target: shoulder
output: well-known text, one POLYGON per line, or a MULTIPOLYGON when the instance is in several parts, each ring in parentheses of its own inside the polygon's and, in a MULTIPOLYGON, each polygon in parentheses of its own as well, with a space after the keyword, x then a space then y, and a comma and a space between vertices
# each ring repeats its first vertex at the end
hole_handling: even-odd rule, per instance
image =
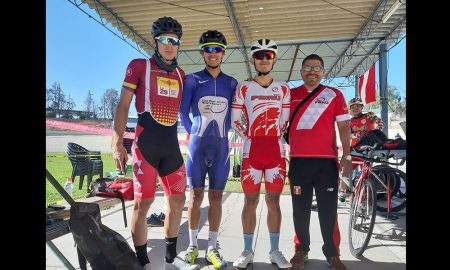
POLYGON ((336 95, 344 97, 344 96, 341 90, 337 89, 337 88, 326 85, 324 85, 322 89, 323 90, 328 89, 334 92, 336 95))

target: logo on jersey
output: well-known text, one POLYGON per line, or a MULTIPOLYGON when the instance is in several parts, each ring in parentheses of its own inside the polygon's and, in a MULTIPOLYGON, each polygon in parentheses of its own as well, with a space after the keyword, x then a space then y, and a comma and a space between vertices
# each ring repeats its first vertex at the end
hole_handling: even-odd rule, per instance
POLYGON ((278 87, 273 87, 272 90, 272 92, 278 92, 279 91, 278 87))
POLYGON ((133 72, 131 67, 129 67, 128 69, 127 67, 126 74, 127 78, 128 76, 132 76, 133 72))
POLYGON ((281 97, 278 95, 266 96, 262 96, 254 95, 256 96, 252 96, 251 99, 252 101, 256 99, 263 100, 277 100, 277 101, 281 100, 281 97))
POLYGON ((366 122, 366 119, 362 119, 361 122, 363 124, 367 123, 366 122))
POLYGON ((329 102, 323 97, 318 97, 315 101, 316 105, 317 103, 322 104, 329 104, 329 102))
POLYGON ((293 193, 296 195, 300 195, 301 193, 301 186, 293 186, 293 193))
POLYGON ((157 83, 158 95, 161 96, 174 97, 178 97, 179 91, 179 85, 178 81, 173 79, 161 77, 157 76, 157 83))

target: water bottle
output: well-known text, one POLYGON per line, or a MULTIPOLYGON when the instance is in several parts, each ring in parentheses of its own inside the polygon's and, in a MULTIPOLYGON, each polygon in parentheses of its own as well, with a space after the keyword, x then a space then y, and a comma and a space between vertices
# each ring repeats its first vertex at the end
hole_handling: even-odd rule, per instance
POLYGON ((401 138, 401 136, 398 132, 395 136, 395 139, 401 138))
POLYGON ((71 177, 68 177, 64 186, 64 190, 72 197, 73 187, 73 181, 71 177))

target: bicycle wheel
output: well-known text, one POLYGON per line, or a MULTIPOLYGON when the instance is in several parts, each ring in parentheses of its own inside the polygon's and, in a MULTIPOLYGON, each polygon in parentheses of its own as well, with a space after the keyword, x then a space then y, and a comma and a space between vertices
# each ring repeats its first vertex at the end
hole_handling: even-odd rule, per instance
POLYGON ((406 173, 398 169, 384 165, 380 165, 372 167, 372 172, 376 174, 377 177, 370 175, 370 177, 374 182, 377 193, 377 210, 383 212, 387 212, 388 208, 387 192, 386 187, 389 179, 390 186, 391 200, 391 212, 398 212, 406 207, 406 173), (380 183, 382 182, 385 186, 380 183))
POLYGON ((349 242, 350 250, 353 256, 357 257, 361 256, 367 247, 370 240, 375 222, 376 212, 376 192, 372 181, 370 178, 365 180, 361 187, 357 186, 351 203, 349 227, 349 242))

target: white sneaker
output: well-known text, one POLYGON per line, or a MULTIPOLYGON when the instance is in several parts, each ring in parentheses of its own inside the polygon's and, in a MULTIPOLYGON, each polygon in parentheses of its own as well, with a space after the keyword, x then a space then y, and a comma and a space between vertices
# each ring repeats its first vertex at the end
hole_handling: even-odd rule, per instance
POLYGON ((277 265, 279 269, 280 268, 288 268, 292 267, 292 264, 288 262, 280 250, 274 250, 274 251, 270 253, 270 262, 277 265))
POLYGON ((239 268, 246 268, 249 263, 253 263, 254 254, 250 251, 248 250, 244 250, 241 254, 239 258, 233 263, 233 266, 239 268))
POLYGON ((143 267, 143 270, 151 270, 151 265, 152 264, 148 263, 143 267))

